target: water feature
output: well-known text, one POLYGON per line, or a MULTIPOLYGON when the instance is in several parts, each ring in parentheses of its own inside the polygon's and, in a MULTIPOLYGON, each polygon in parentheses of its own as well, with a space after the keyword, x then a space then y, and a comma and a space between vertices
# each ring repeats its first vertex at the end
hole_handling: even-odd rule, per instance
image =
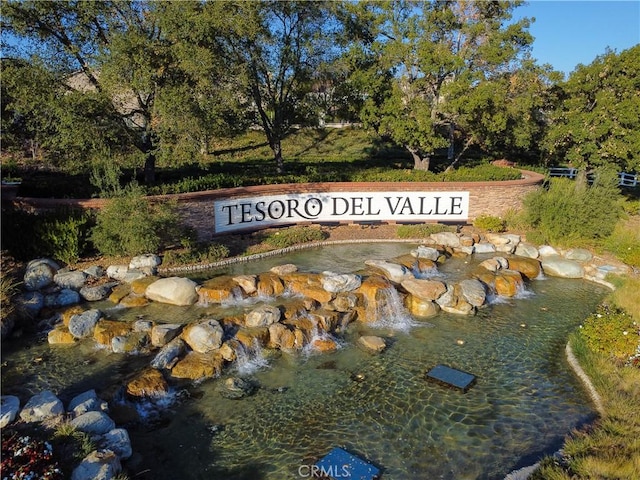
MULTIPOLYGON (((569 369, 563 354, 567 334, 583 320, 604 294, 603 288, 587 282, 549 278, 528 283, 526 296, 495 302, 472 317, 442 313, 426 322, 409 318, 411 325, 395 329, 393 324, 370 325, 352 324, 340 338, 344 347, 332 353, 277 354, 247 349, 247 372, 231 371, 224 375, 246 375, 261 386, 254 395, 238 400, 223 398, 216 389, 219 379, 188 385, 172 406, 160 412, 162 418, 128 425, 134 448, 143 458, 134 471, 139 479, 300 479, 308 469, 303 469, 337 445, 370 460, 383 469, 383 479, 404 480, 431 478, 456 479, 501 479, 509 470, 534 462, 541 453, 555 451, 568 431, 593 418, 594 410, 580 384, 569 369), (439 362, 475 374, 479 381, 465 394, 432 384, 424 379, 426 371, 439 362), (377 357, 354 347, 360 334, 382 335, 390 347, 377 357)), ((130 371, 148 364, 148 356, 123 356, 96 349, 88 343, 67 347, 52 347, 43 342, 3 347, 3 394, 18 394, 23 400, 38 389, 51 388, 66 402, 75 394, 93 387, 105 393, 122 383, 130 371)), ((235 273, 258 273, 281 263, 294 263, 307 272, 328 270, 344 273, 361 270, 365 258, 387 259, 410 251, 410 244, 373 244, 330 247, 228 268, 235 273)), ((185 322, 214 313, 220 306, 172 308, 154 305, 140 309, 112 311, 113 316, 139 316, 185 322)), ((463 277, 475 261, 451 259, 439 269, 444 279, 463 277)), ((197 273, 203 278, 216 273, 197 273)))

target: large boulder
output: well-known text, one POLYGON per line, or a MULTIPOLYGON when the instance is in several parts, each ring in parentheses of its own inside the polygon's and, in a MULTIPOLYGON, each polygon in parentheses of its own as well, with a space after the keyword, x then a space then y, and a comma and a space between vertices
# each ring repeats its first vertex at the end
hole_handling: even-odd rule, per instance
POLYGON ((72 335, 77 338, 84 338, 93 335, 94 330, 96 325, 102 316, 102 311, 95 309, 91 309, 79 314, 74 315, 70 318, 68 328, 72 335))
POLYGON ((494 287, 497 294, 502 296, 511 297, 515 296, 524 286, 524 282, 521 273, 514 270, 504 269, 496 273, 494 287))
POLYGON ((151 300, 164 303, 181 306, 187 306, 196 303, 198 299, 198 295, 196 291, 196 282, 187 278, 181 277, 170 277, 160 279, 148 286, 145 292, 145 296, 151 300))
POLYGON ((93 451, 86 457, 82 461, 72 472, 71 480, 110 480, 115 478, 121 471, 121 465, 118 457, 112 450, 106 450, 102 451, 93 451))
POLYGON ((45 306, 50 307, 60 307, 78 304, 81 299, 80 294, 75 290, 64 288, 57 292, 49 295, 45 295, 44 300, 45 306))
POLYGON ((471 305, 477 307, 482 306, 486 300, 486 292, 483 283, 476 279, 466 279, 459 282, 460 292, 463 298, 471 305))
POLYGON ((314 339, 311 343, 312 348, 317 351, 323 353, 328 353, 336 351, 338 349, 338 345, 335 340, 329 337, 322 337, 314 339))
POLYGON ((508 259, 509 269, 518 271, 525 277, 530 280, 537 278, 540 274, 542 270, 541 266, 540 261, 535 258, 525 257, 521 257, 517 256, 515 257, 511 257, 508 259))
POLYGON ((23 280, 24 289, 31 291, 39 290, 53 283, 54 276, 61 267, 51 259, 36 259, 31 261, 27 264, 23 280))
POLYGON ((540 254, 537 247, 529 243, 522 242, 516 247, 515 254, 522 257, 535 258, 539 258, 540 254))
POLYGON ((109 265, 106 270, 106 274, 108 277, 118 281, 123 281, 127 275, 129 268, 127 265, 109 265))
POLYGON ((10 395, 4 395, 0 397, 0 428, 4 428, 10 423, 14 421, 19 412, 20 408, 20 401, 18 397, 10 395))
POLYGON ((103 284, 94 286, 90 286, 86 285, 80 288, 79 293, 82 298, 87 301, 91 302, 96 301, 100 301, 106 299, 110 294, 113 288, 118 285, 115 281, 103 284))
POLYGON ((44 295, 37 291, 33 291, 29 292, 25 292, 15 297, 14 300, 17 309, 21 312, 28 316, 33 317, 37 316, 45 305, 44 295))
POLYGON ((316 301, 321 303, 325 303, 331 301, 333 297, 333 293, 324 288, 322 279, 323 275, 312 273, 291 273, 283 276, 287 291, 296 295, 299 295, 316 301))
POLYGON ((111 340, 111 348, 114 353, 133 353, 144 349, 148 346, 149 335, 145 332, 136 332, 134 331, 126 334, 114 336, 111 340))
POLYGON ((545 274, 551 276, 565 278, 583 278, 584 274, 584 269, 581 264, 573 260, 566 259, 558 255, 556 256, 555 255, 543 257, 542 262, 542 268, 545 274))
POLYGON ((176 378, 195 380, 218 377, 221 373, 224 362, 224 359, 221 354, 206 354, 193 351, 188 353, 185 357, 178 361, 171 370, 171 375, 176 378))
POLYGON ((83 287, 88 275, 81 271, 68 271, 66 272, 59 272, 53 276, 53 280, 55 284, 62 288, 66 288, 75 290, 79 290, 83 287))
POLYGON ((405 290, 414 296, 423 300, 433 301, 440 297, 447 289, 446 285, 442 282, 434 280, 420 279, 410 279, 402 282, 401 285, 405 290))
POLYGON ((443 311, 450 313, 461 315, 469 315, 475 313, 475 308, 466 300, 462 294, 462 290, 459 284, 447 286, 447 292, 437 299, 436 302, 443 311))
POLYGON ((286 287, 279 275, 270 272, 268 273, 263 273, 258 276, 257 283, 257 295, 260 297, 274 297, 281 296, 285 291, 286 287))
POLYGON ((156 398, 161 397, 167 394, 169 390, 169 387, 161 372, 153 368, 148 368, 140 373, 126 384, 126 392, 129 396, 140 399, 145 398, 156 398))
POLYGON ((496 250, 496 246, 489 242, 479 242, 474 245, 474 253, 479 254, 494 253, 496 250))
POLYGON ((322 286, 326 291, 334 293, 346 292, 350 292, 360 287, 361 283, 361 278, 359 275, 351 274, 339 274, 331 272, 323 272, 321 279, 322 286))
POLYGON ((238 284, 239 287, 243 290, 246 295, 251 295, 257 292, 257 275, 237 275, 232 278, 233 281, 238 284))
POLYGON ((264 303, 245 315, 245 325, 248 327, 266 327, 281 320, 281 313, 280 309, 274 306, 266 304, 264 303))
POLYGON ((296 349, 296 337, 293 331, 286 326, 280 323, 274 323, 269 326, 269 348, 276 348, 287 351, 296 349))
POLYGON ((538 248, 539 256, 542 257, 554 256, 558 256, 560 255, 558 251, 553 247, 548 245, 543 245, 538 248))
POLYGON ((151 275, 136 279, 129 283, 131 287, 131 293, 135 295, 144 295, 148 286, 160 279, 160 278, 156 276, 151 275))
POLYGON ((167 344, 181 333, 183 326, 184 325, 171 323, 172 324, 158 324, 151 327, 150 334, 151 340, 151 344, 156 347, 161 347, 167 344))
POLYGON ((77 415, 81 415, 90 411, 106 411, 108 408, 108 404, 97 396, 95 390, 91 389, 76 396, 70 401, 67 407, 67 412, 77 415))
POLYGON ((72 419, 70 423, 73 427, 82 432, 90 434, 101 435, 106 433, 115 428, 115 422, 105 413, 101 411, 88 411, 72 419))
POLYGON ((410 252, 412 256, 417 258, 428 259, 436 262, 440 256, 440 252, 435 248, 423 245, 420 245, 415 249, 410 252))
POLYGON ((162 261, 161 257, 155 254, 144 254, 142 255, 136 256, 131 259, 129 265, 129 269, 136 269, 142 271, 148 275, 154 275, 156 272, 158 266, 161 265, 162 261))
POLYGON ((180 337, 173 339, 163 347, 159 351, 151 362, 151 366, 155 369, 161 370, 164 369, 170 369, 173 367, 185 350, 186 344, 180 337))
POLYGON ((414 277, 413 273, 405 266, 381 260, 367 260, 363 263, 368 266, 380 271, 383 275, 391 281, 397 284, 414 277))
POLYGON ((224 332, 220 324, 217 320, 212 319, 199 323, 188 325, 182 333, 182 338, 189 346, 193 351, 201 353, 208 353, 219 348, 222 343, 222 339, 224 332))
POLYGON ((132 454, 132 450, 130 438, 126 429, 120 428, 115 428, 101 436, 100 442, 100 447, 103 449, 112 451, 121 459, 128 459, 132 454))
POLYGON ((74 344, 78 339, 69 331, 68 327, 63 325, 59 325, 49 331, 47 339, 49 344, 74 344))
POLYGON ((438 233, 433 233, 429 236, 434 242, 436 244, 445 247, 453 248, 457 248, 461 246, 459 237, 456 233, 450 232, 436 232, 438 233))
POLYGON ((588 262, 592 260, 593 254, 589 250, 578 248, 568 249, 564 254, 564 258, 582 263, 588 262))
POLYGON ((25 405, 20 413, 20 418, 26 422, 40 422, 44 420, 64 414, 65 412, 62 402, 54 393, 48 390, 45 390, 31 397, 25 405))
POLYGON ((437 303, 433 301, 420 298, 412 294, 408 294, 405 300, 405 305, 412 315, 419 317, 426 318, 431 317, 437 315, 440 309, 437 303))
MULTIPOLYGON (((210 304, 208 303, 220 304, 234 299, 235 298, 243 298, 245 290, 236 282, 234 278, 224 275, 206 281, 201 285, 199 285, 196 289, 201 304, 210 304)), ((257 290, 254 284, 253 292, 257 290)))
POLYGON ((112 341, 115 337, 124 336, 131 332, 131 327, 129 323, 115 320, 105 320, 103 319, 96 324, 93 334, 95 341, 101 345, 111 347, 112 341))
POLYGON ((365 322, 374 322, 376 319, 376 313, 386 299, 386 295, 382 292, 388 291, 393 287, 387 278, 379 275, 373 275, 363 279, 361 286, 357 289, 355 293, 361 295, 363 299, 364 312, 358 312, 358 320, 365 322))

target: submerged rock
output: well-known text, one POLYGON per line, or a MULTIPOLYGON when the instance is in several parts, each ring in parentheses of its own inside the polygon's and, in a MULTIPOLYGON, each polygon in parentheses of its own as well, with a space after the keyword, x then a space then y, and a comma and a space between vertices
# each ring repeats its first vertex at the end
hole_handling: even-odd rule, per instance
POLYGON ((249 380, 239 377, 232 377, 227 379, 218 386, 218 391, 221 396, 230 399, 240 399, 244 397, 252 395, 257 389, 257 385, 249 380))
POLYGON ((358 345, 365 349, 367 351, 374 353, 379 353, 383 351, 386 347, 386 342, 381 337, 370 335, 361 336, 358 340, 358 345))

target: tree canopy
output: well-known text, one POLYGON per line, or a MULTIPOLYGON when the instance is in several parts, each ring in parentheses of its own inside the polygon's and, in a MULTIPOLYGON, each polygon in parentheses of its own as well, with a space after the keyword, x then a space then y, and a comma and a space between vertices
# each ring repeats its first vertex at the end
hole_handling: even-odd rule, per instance
POLYGON ((545 145, 550 156, 557 161, 567 161, 577 168, 586 169, 607 165, 613 165, 625 171, 640 171, 640 44, 618 54, 610 51, 598 57, 589 65, 580 65, 559 88, 559 102, 556 109, 549 116, 549 127, 545 145))
POLYGON ((2 144, 29 142, 41 145, 49 155, 77 168, 97 155, 125 155, 134 160, 148 183, 153 183, 156 163, 192 162, 208 152, 212 138, 259 126, 273 153, 275 170, 282 172, 285 166, 281 143, 293 127, 322 124, 323 118, 355 120, 406 149, 412 157, 415 169, 429 170, 436 155, 454 168, 472 149, 493 157, 565 162, 588 169, 608 162, 626 170, 638 170, 640 154, 639 45, 622 53, 608 52, 576 70, 565 83, 549 66, 539 66, 530 55, 529 19, 513 21, 512 14, 522 1, 417 0, 343 1, 165 1, 9 0, 2 5, 2 26, 6 33, 29 42, 26 53, 2 59, 2 144))

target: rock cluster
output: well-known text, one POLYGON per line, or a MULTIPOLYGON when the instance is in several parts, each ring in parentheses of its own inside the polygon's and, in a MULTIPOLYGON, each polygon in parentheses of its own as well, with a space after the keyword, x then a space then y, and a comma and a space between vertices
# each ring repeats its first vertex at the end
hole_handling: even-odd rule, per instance
POLYGON ((131 442, 127 430, 122 428, 118 428, 108 414, 108 404, 99 398, 94 390, 89 390, 71 399, 65 410, 62 402, 53 392, 46 390, 31 397, 21 409, 18 397, 8 395, 0 397, 0 427, 3 428, 13 422, 18 418, 23 422, 29 423, 48 422, 61 422, 66 421, 77 430, 88 434, 99 448, 87 455, 73 471, 71 480, 86 480, 95 479, 108 480, 117 476, 122 470, 121 461, 129 458, 132 454, 131 442))
MULTIPOLYGON (((601 279, 615 267, 595 265, 589 251, 576 249, 560 252, 549 246, 536 247, 511 234, 488 234, 484 237, 444 232, 433 234, 414 250, 398 258, 366 261, 362 274, 312 273, 299 271, 295 265, 281 265, 256 275, 223 275, 198 283, 185 277, 157 277, 160 256, 148 255, 133 258, 129 265, 111 265, 105 271, 97 267, 80 272, 62 269, 51 260, 41 259, 30 262, 24 277, 25 292, 20 299, 21 306, 35 314, 46 306, 63 307, 48 335, 50 344, 70 344, 89 338, 115 353, 150 353, 154 355, 149 368, 130 381, 125 389, 130 397, 154 397, 168 392, 167 379, 199 379, 219 376, 223 369, 242 355, 259 347, 290 352, 310 348, 320 351, 332 351, 339 347, 335 339, 351 322, 373 323, 389 301, 389 291, 399 295, 407 309, 416 317, 431 317, 442 311, 469 316, 487 304, 490 295, 515 296, 531 280, 542 274, 571 278, 601 279), (184 324, 142 319, 132 322, 109 320, 101 310, 78 306, 105 299, 126 309, 157 302, 180 306, 236 303, 251 299, 256 306, 245 314, 201 319, 194 323, 184 324), (469 278, 453 283, 445 283, 437 278, 438 265, 451 256, 466 256, 483 253, 486 257, 469 278)), ((366 338, 358 343, 372 353, 384 350, 385 343, 366 338)))

